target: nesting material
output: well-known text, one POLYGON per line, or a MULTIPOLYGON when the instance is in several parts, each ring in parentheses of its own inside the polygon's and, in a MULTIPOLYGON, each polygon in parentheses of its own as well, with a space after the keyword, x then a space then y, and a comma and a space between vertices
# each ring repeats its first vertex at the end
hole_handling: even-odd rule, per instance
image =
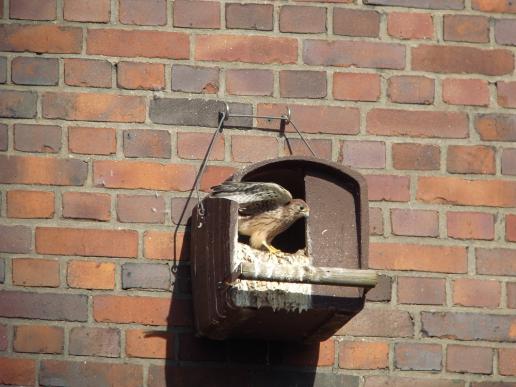
MULTIPOLYGON (((252 307, 259 308, 270 307, 275 311, 281 309, 288 311, 296 311, 301 312, 310 308, 311 304, 312 285, 308 284, 247 280, 242 280, 238 279, 231 284, 231 290, 235 304, 242 307, 252 307)), ((270 277, 277 265, 284 264, 288 264, 302 266, 311 264, 311 259, 300 250, 294 254, 283 253, 273 254, 267 252, 254 249, 245 244, 238 242, 236 246, 235 253, 233 260, 233 271, 237 268, 241 262, 258 263, 266 267, 266 276, 270 277)))

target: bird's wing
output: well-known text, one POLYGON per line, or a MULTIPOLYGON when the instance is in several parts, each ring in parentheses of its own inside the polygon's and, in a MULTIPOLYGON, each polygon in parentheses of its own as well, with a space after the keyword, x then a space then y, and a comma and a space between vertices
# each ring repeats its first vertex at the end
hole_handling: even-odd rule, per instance
POLYGON ((282 205, 286 204, 292 200, 292 196, 289 191, 276 183, 260 182, 225 182, 220 185, 212 187, 212 191, 211 196, 217 198, 226 198, 237 202, 240 206, 240 212, 247 215, 259 213, 268 210, 276 208, 282 205))

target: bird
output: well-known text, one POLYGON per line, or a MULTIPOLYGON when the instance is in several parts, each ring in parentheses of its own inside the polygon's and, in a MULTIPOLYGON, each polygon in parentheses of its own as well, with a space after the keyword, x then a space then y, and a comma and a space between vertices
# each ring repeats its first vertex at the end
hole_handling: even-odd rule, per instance
POLYGON ((279 184, 268 182, 239 182, 227 181, 219 185, 212 187, 211 197, 229 199, 239 203, 238 231, 241 235, 249 236, 250 247, 260 250, 266 249, 274 255, 282 252, 278 249, 272 246, 271 242, 275 237, 289 228, 298 219, 309 216, 309 207, 303 199, 293 199, 291 193, 279 184))

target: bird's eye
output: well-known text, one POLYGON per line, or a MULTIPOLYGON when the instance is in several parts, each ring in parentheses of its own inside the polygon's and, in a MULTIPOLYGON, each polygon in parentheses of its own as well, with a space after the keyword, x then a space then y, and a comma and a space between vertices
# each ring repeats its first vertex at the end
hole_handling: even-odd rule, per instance
POLYGON ((304 210, 306 208, 304 206, 300 206, 300 210, 304 210))

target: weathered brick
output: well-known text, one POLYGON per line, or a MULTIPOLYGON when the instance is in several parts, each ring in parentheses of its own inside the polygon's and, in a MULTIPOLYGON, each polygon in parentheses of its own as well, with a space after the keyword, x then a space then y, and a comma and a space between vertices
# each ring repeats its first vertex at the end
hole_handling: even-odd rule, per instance
POLYGON ((7 192, 6 198, 7 200, 7 217, 12 218, 52 218, 54 215, 54 192, 38 191, 12 190, 7 192))
POLYGON ((391 76, 388 81, 388 85, 387 96, 392 102, 399 103, 424 104, 432 104, 434 101, 434 97, 435 83, 433 79, 422 76, 391 76))
POLYGON ((384 275, 379 275, 377 284, 374 288, 367 292, 366 297, 366 301, 388 302, 391 300, 392 286, 392 280, 390 276, 384 275))
MULTIPOLYGON (((314 139, 312 140, 307 140, 307 142, 318 157, 329 160, 333 159, 332 158, 332 145, 331 140, 314 139)), ((310 151, 301 139, 295 138, 285 138, 284 151, 285 154, 310 156, 312 155, 310 151)))
POLYGON ((218 92, 219 88, 219 68, 214 68, 193 66, 181 65, 172 65, 172 91, 180 91, 196 93, 214 94, 218 92))
POLYGON ((0 225, 0 252, 11 253, 26 253, 30 252, 31 248, 32 232, 30 228, 25 226, 7 225, 0 225))
POLYGON ((507 284, 507 292, 506 290, 507 296, 507 305, 509 308, 516 309, 516 282, 510 282, 508 283, 507 284))
POLYGON ((181 191, 188 191, 192 188, 196 173, 195 167, 191 165, 181 164, 163 164, 147 162, 137 162, 101 160, 94 162, 93 169, 93 178, 95 186, 111 188, 143 189, 181 191))
POLYGON ((465 146, 453 145, 448 147, 447 156, 447 168, 448 172, 455 173, 484 174, 495 174, 496 170, 495 151, 494 147, 484 146, 465 146))
POLYGON ((442 138, 468 138, 468 118, 466 114, 461 112, 433 111, 412 111, 378 108, 369 111, 367 115, 367 132, 371 134, 393 136, 433 137, 442 138))
POLYGON ((493 350, 489 348, 455 345, 449 345, 447 349, 446 370, 453 372, 471 373, 490 374, 492 373, 493 350))
POLYGON ((516 250, 501 248, 488 249, 482 248, 475 249, 477 262, 476 266, 478 274, 501 275, 505 275, 512 276, 516 275, 516 250))
POLYGON ((482 16, 456 15, 444 15, 443 22, 444 40, 449 41, 469 42, 478 43, 485 43, 489 42, 489 18, 482 16))
POLYGON ((408 277, 398 277, 398 303, 403 304, 441 305, 442 305, 446 302, 445 280, 440 278, 408 277))
POLYGON ((274 85, 274 78, 272 70, 248 69, 228 69, 226 72, 226 90, 228 94, 237 95, 247 95, 268 96, 272 96, 274 85))
POLYGON ((279 72, 280 95, 281 97, 294 98, 324 98, 327 94, 327 89, 326 72, 318 71, 290 70, 283 70, 279 72))
POLYGON ((82 32, 80 28, 70 27, 63 27, 51 24, 28 24, 24 25, 14 24, 5 24, 0 26, 0 51, 7 51, 22 52, 27 51, 37 53, 80 53, 82 48, 82 32))
POLYGON ((36 360, 32 359, 12 358, 0 357, 0 368, 3 370, 0 374, 0 383, 8 385, 32 386, 35 384, 36 364, 36 360))
POLYGON ((8 90, 0 90, 0 117, 13 118, 34 118, 36 115, 37 94, 33 92, 8 90))
POLYGON ((171 201, 171 216, 173 224, 178 225, 187 226, 189 222, 191 214, 193 210, 197 205, 196 201, 193 200, 193 198, 173 198, 171 201))
POLYGON ((383 218, 382 209, 380 208, 369 208, 369 223, 370 235, 383 235, 384 231, 383 218))
POLYGON ((472 7, 473 9, 485 12, 510 13, 516 13, 516 5, 510 1, 506 0, 472 0, 472 7))
POLYGON ((22 326, 16 326, 14 332, 13 348, 15 352, 36 353, 40 353, 59 354, 63 353, 64 345, 64 330, 62 327, 39 325, 24 325, 22 326))
POLYGON ((87 321, 88 315, 88 297, 85 295, 71 294, 35 293, 12 291, 2 291, 0 294, 0 316, 11 318, 23 318, 49 320, 80 321, 87 321))
POLYGON ((453 177, 422 177, 418 178, 417 195, 417 200, 429 203, 452 203, 456 205, 490 206, 497 207, 512 207, 516 206, 516 182, 511 181, 493 180, 470 180, 453 177))
POLYGON ((8 347, 9 338, 8 327, 7 325, 0 325, 0 351, 6 351, 8 347))
POLYGON ((173 4, 173 23, 175 27, 199 28, 220 29, 220 3, 212 1, 184 0, 176 0, 173 4))
POLYGON ((410 178, 407 176, 383 175, 365 175, 368 187, 368 199, 372 201, 384 201, 407 202, 410 198, 410 178))
POLYGON ((369 265, 371 268, 393 270, 408 270, 451 273, 463 273, 467 272, 467 251, 466 247, 458 246, 440 246, 416 244, 384 243, 373 243, 370 247, 369 265))
POLYGON ((64 59, 64 80, 67 85, 72 86, 92 87, 103 88, 111 88, 112 84, 112 66, 110 62, 103 60, 81 59, 71 59, 64 59))
POLYGON ((306 65, 318 65, 347 67, 352 66, 370 68, 401 69, 405 68, 405 47, 398 44, 370 42, 345 41, 305 40, 303 48, 303 60, 306 65))
POLYGON ((342 145, 342 160, 343 164, 356 168, 385 168, 386 162, 386 150, 384 142, 376 141, 345 141, 342 145))
POLYGON ((42 103, 43 117, 53 119, 79 120, 94 121, 123 122, 144 122, 146 114, 146 106, 144 97, 136 96, 93 93, 65 93, 47 92, 43 94, 42 103))
POLYGON ((110 328, 75 327, 74 327, 70 330, 69 337, 69 353, 72 355, 110 357, 120 357, 120 334, 118 329, 110 328))
POLYGON ((441 345, 437 344, 402 343, 398 343, 395 347, 395 368, 403 370, 430 371, 440 371, 442 368, 442 350, 441 345))
POLYGON ((498 348, 498 363, 499 373, 502 375, 512 376, 516 375, 516 362, 514 361, 516 358, 516 348, 498 348))
POLYGON ((109 155, 116 153, 116 132, 114 128, 75 127, 70 127, 68 130, 69 151, 74 153, 83 154, 109 155))
POLYGON ((165 72, 164 74, 165 67, 163 64, 151 63, 119 62, 117 66, 117 83, 119 88, 130 89, 161 90, 165 88, 165 72))
POLYGON ((376 337, 412 337, 414 328, 412 318, 408 312, 387 308, 367 308, 363 310, 338 331, 337 335, 367 336, 376 337))
POLYGON ((109 257, 122 257, 129 258, 136 257, 138 244, 138 232, 130 230, 108 230, 70 228, 48 227, 36 227, 36 251, 41 254, 66 255, 96 256, 109 257))
POLYGON ((236 172, 236 170, 234 167, 214 166, 209 166, 205 169, 202 179, 201 177, 200 189, 205 192, 209 192, 213 186, 221 184, 222 182, 226 180, 236 172))
POLYGON ((427 71, 441 73, 474 73, 486 75, 502 75, 512 73, 514 69, 514 59, 513 55, 510 51, 503 49, 482 49, 474 47, 453 46, 421 45, 412 49, 412 69, 419 71, 427 71))
POLYGON ((174 359, 174 342, 175 336, 173 333, 164 331, 154 331, 149 334, 146 330, 138 329, 130 329, 126 331, 126 345, 125 349, 127 357, 170 359, 174 359))
POLYGON ((186 33, 162 31, 132 30, 102 29, 88 29, 87 54, 92 55, 104 55, 109 56, 132 57, 165 58, 172 59, 189 59, 189 37, 186 33), (131 45, 126 43, 131 41, 131 45))
POLYGON ((170 290, 171 282, 170 267, 166 264, 161 264, 147 263, 143 264, 127 263, 122 266, 122 285, 123 289, 139 288, 144 289, 155 289, 170 290))
POLYGON ((496 83, 497 91, 497 101, 500 106, 508 108, 516 108, 516 82, 507 82, 499 81, 496 83))
POLYGON ((397 143, 392 145, 392 150, 393 166, 395 169, 406 170, 439 170, 440 166, 440 148, 435 145, 431 145, 412 143, 397 143))
POLYGON ((106 290, 113 289, 115 285, 115 265, 112 263, 89 261, 77 261, 76 260, 68 262, 67 273, 67 285, 72 288, 93 289, 102 289, 106 290))
POLYGON ((378 12, 369 10, 356 10, 345 8, 333 8, 333 33, 337 35, 372 37, 378 37, 380 25, 380 15, 378 12))
POLYGON ((275 63, 282 64, 297 63, 297 40, 292 38, 261 36, 216 35, 198 35, 196 38, 195 60, 207 61, 239 62, 269 64, 275 63))
POLYGON ((0 124, 0 151, 6 151, 8 148, 8 126, 4 124, 0 124))
POLYGON ((228 3, 227 2, 225 11, 226 23, 226 28, 231 29, 247 29, 267 31, 271 31, 273 28, 273 4, 250 4, 228 3))
POLYGON ((335 99, 341 100, 364 101, 373 102, 378 100, 381 93, 380 76, 376 74, 354 73, 334 73, 333 80, 333 95, 335 99))
POLYGON ((270 349, 270 362, 275 365, 284 365, 301 367, 305 367, 309 366, 316 367, 333 366, 335 357, 335 340, 331 338, 324 341, 310 344, 298 343, 286 346, 281 343, 274 343, 270 349))
POLYGON ((179 359, 187 361, 218 361, 227 357, 227 345, 219 341, 210 340, 202 337, 196 337, 194 334, 187 332, 180 334, 179 341, 179 359))
POLYGON ((482 213, 478 212, 447 212, 447 234, 449 238, 464 239, 494 240, 495 219, 493 214, 482 213))
POLYGON ((7 58, 5 57, 0 57, 0 84, 3 84, 7 82, 7 58))
POLYGON ((121 0, 119 3, 119 19, 122 24, 137 25, 165 25, 167 22, 167 5, 166 0, 121 0))
POLYGON ((65 20, 84 22, 94 22, 107 23, 110 19, 111 4, 109 0, 64 0, 64 7, 63 12, 65 20))
POLYGON ((188 259, 187 248, 187 243, 183 243, 185 237, 183 232, 173 233, 175 232, 155 231, 146 231, 144 234, 144 256, 148 259, 155 259, 178 260, 188 259))
POLYGON ((137 129, 123 131, 123 143, 124 155, 127 157, 134 157, 167 158, 171 158, 171 140, 170 133, 165 130, 155 130, 145 129, 143 130, 137 129))
POLYGON ((59 77, 59 64, 58 59, 50 58, 15 57, 11 63, 11 76, 13 83, 23 85, 35 85, 39 86, 46 85, 57 85, 59 77))
POLYGON ((391 209, 391 230, 394 235, 415 236, 420 236, 439 237, 439 216, 438 211, 409 209, 391 209))
POLYGON ((414 8, 435 9, 448 9, 459 10, 464 9, 464 0, 434 0, 430 1, 426 0, 364 0, 364 4, 376 5, 397 6, 414 8))
POLYGON ((280 8, 279 23, 279 28, 281 32, 308 33, 321 33, 326 32, 326 8, 321 7, 285 5, 280 8))
POLYGON ((481 139, 487 141, 516 141, 516 115, 502 114, 484 114, 480 115, 477 115, 475 121, 475 129, 479 134, 481 139))
POLYGON ((442 82, 442 97, 444 102, 448 104, 459 105, 488 106, 490 97, 488 85, 488 82, 484 80, 472 79, 444 79, 442 82))
POLYGON ((165 217, 165 203, 163 197, 146 195, 117 195, 117 206, 116 208, 118 221, 125 223, 129 222, 150 223, 164 223, 165 217))
POLYGON ((511 342, 516 340, 513 330, 516 323, 516 317, 508 315, 497 315, 466 313, 438 312, 422 312, 421 318, 422 324, 421 330, 424 336, 429 337, 439 337, 456 340, 475 340, 498 341, 511 342))
POLYGON ((499 282, 491 280, 463 279, 457 279, 453 281, 453 301, 455 305, 495 308, 499 306, 501 294, 501 287, 499 282))
POLYGON ((349 341, 340 343, 339 360, 339 367, 349 369, 383 369, 388 368, 388 362, 389 344, 386 342, 368 342, 360 341, 352 342, 349 341))
POLYGON ((16 0, 11 2, 10 1, 9 17, 12 19, 45 20, 56 20, 56 0, 16 0))
MULTIPOLYGON (((399 377, 397 376, 388 375, 384 376, 366 376, 364 387, 410 387, 414 386, 423 387, 436 387, 436 379, 426 377, 420 378, 399 377)), ((439 387, 464 387, 465 385, 464 381, 460 380, 454 380, 439 378, 438 383, 439 387)))
POLYGON ((505 218, 505 223, 506 225, 505 230, 505 234, 506 238, 505 238, 507 241, 516 242, 516 215, 508 214, 505 218))
POLYGON ((14 148, 17 150, 27 152, 35 152, 56 153, 60 151, 61 147, 61 129, 59 126, 49 125, 16 124, 15 124, 14 127, 14 148))
POLYGON ((62 214, 63 218, 81 219, 104 221, 109 221, 111 218, 111 198, 109 194, 86 192, 64 192, 62 195, 62 214))
POLYGON ((434 35, 434 31, 433 20, 431 14, 427 13, 392 12, 387 15, 387 31, 390 36, 402 39, 432 39, 434 35))
MULTIPOLYGON (((206 133, 184 132, 177 132, 177 151, 179 157, 185 159, 202 160, 206 155, 207 150, 213 134, 206 133)), ((219 135, 214 143, 210 157, 210 160, 224 160, 225 155, 225 140, 223 135, 219 135)))
POLYGON ((47 259, 16 258, 12 260, 12 283, 19 286, 38 287, 59 287, 60 283, 60 268, 59 261, 47 259))
POLYGON ((516 21, 513 19, 499 19, 495 21, 495 39, 498 44, 511 45, 516 45, 516 21))
POLYGON ((255 162, 267 159, 278 157, 279 148, 278 147, 278 140, 274 137, 239 135, 231 136, 231 156, 234 161, 243 162, 255 162))

